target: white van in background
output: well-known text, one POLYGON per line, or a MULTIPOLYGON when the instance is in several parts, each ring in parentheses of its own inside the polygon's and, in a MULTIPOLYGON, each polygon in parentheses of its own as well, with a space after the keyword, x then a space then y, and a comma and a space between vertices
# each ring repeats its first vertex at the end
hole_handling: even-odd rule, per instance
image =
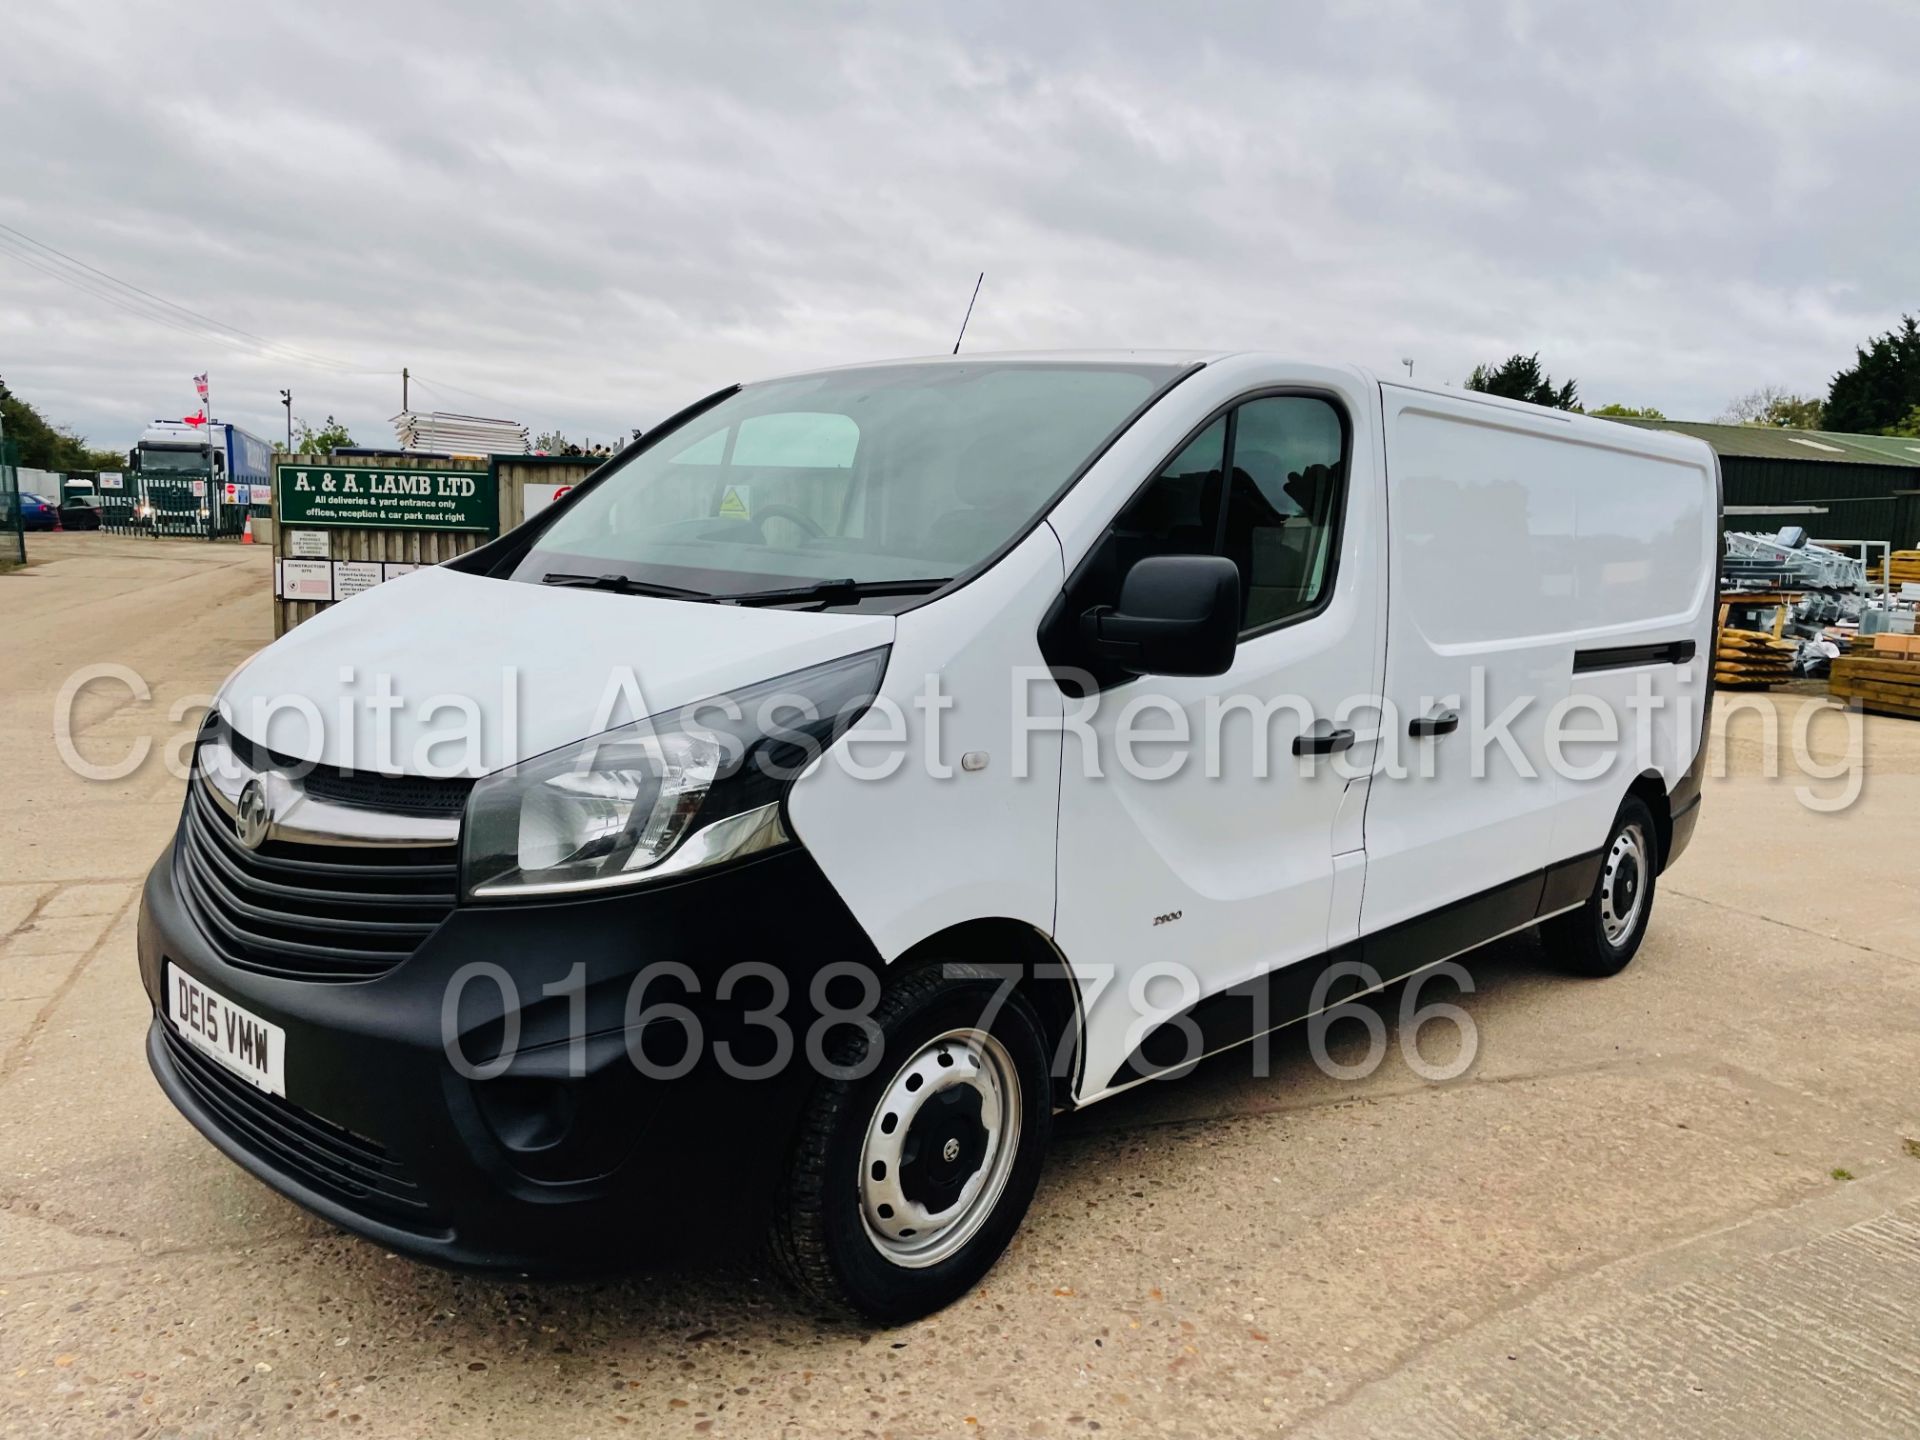
POLYGON ((1264 355, 1117 354, 947 358, 827 371, 725 390, 663 424, 544 513, 475 553, 338 604, 260 653, 230 680, 202 738, 177 843, 149 877, 140 935, 153 1069, 174 1102, 230 1157, 310 1208, 395 1250, 448 1263, 538 1270, 603 1268, 710 1224, 734 1243, 753 1226, 802 1288, 885 1321, 927 1312, 971 1288, 1013 1236, 1036 1186, 1051 1119, 1539 922, 1567 969, 1603 976, 1631 961, 1649 923, 1657 882, 1697 820, 1719 543, 1716 460, 1693 439, 1264 355))

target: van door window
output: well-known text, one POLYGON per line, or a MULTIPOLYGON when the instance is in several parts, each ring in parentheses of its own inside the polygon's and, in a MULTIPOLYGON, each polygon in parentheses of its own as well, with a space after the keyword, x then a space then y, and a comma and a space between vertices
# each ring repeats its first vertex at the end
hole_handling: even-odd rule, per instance
POLYGON ((1218 531, 1229 421, 1222 415, 1184 446, 1118 516, 1089 569, 1076 584, 1076 603, 1080 608, 1117 602, 1121 581, 1135 562, 1153 555, 1214 553, 1218 531))
POLYGON ((1241 573, 1243 639, 1315 612, 1331 593, 1345 487, 1347 441, 1342 411, 1317 396, 1269 396, 1250 400, 1217 417, 1183 447, 1125 507, 1073 580, 1069 593, 1044 628, 1044 652, 1070 654, 1076 619, 1092 606, 1117 604, 1123 578, 1138 559, 1161 554, 1220 554, 1232 559, 1241 573))
POLYGON ((1127 556, 1129 563, 1143 554, 1210 553, 1217 522, 1227 436, 1227 418, 1217 419, 1183 448, 1127 507, 1114 524, 1115 534, 1137 542, 1139 554, 1127 556))
POLYGON ((1253 634, 1315 610, 1330 589, 1345 479, 1345 443, 1340 414, 1327 401, 1311 396, 1276 396, 1253 400, 1237 409, 1222 551, 1241 571, 1243 608, 1242 635, 1253 634))

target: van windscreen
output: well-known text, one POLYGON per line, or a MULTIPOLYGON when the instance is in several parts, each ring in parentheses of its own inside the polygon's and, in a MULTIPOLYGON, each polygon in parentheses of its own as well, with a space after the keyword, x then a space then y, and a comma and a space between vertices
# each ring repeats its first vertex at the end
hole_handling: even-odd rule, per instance
POLYGON ((848 369, 748 386, 619 462, 548 527, 516 568, 513 578, 538 583, 552 576, 618 577, 635 585, 730 595, 834 579, 872 585, 956 577, 982 564, 1032 524, 1084 464, 1181 372, 1173 365, 982 361, 848 369))

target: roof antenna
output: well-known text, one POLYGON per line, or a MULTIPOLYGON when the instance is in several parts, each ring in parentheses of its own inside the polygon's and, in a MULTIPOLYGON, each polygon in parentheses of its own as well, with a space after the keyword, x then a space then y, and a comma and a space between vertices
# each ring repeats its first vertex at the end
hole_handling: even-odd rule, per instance
POLYGON ((960 350, 962 340, 984 278, 984 272, 980 272, 958 335, 952 353, 957 355, 960 350))

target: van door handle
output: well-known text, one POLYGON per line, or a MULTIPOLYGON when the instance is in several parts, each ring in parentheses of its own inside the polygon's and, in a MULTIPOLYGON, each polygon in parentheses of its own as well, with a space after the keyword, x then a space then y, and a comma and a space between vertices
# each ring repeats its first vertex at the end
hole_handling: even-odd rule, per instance
POLYGON ((1324 734, 1296 736, 1292 743, 1292 751, 1295 756, 1322 755, 1346 751, 1354 745, 1356 739, 1355 732, 1350 729, 1336 729, 1324 734))
POLYGON ((1453 733, 1459 726, 1459 716, 1457 711, 1447 711, 1435 716, 1415 717, 1409 724, 1409 735, 1415 738, 1427 738, 1453 733))

